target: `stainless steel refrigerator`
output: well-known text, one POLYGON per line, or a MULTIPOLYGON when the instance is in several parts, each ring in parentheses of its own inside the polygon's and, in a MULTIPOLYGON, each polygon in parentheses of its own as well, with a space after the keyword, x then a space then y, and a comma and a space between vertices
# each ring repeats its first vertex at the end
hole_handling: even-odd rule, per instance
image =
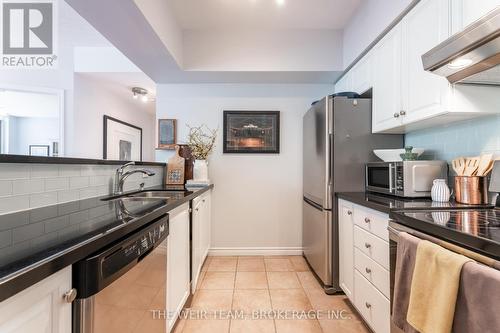
POLYGON ((364 163, 378 160, 373 153, 373 149, 394 148, 402 148, 404 144, 403 135, 371 134, 371 98, 360 98, 353 93, 346 96, 332 95, 314 103, 303 118, 303 250, 304 256, 316 275, 322 282, 327 293, 340 292, 339 283, 339 255, 336 192, 345 192, 364 191, 364 163))

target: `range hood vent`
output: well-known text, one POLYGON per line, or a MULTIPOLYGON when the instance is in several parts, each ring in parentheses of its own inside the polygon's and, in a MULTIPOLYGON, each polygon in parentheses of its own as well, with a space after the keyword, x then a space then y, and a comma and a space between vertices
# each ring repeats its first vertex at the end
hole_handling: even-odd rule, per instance
POLYGON ((462 31, 452 36, 422 56, 422 60, 424 69, 447 78, 450 83, 476 84, 489 85, 500 85, 500 7, 497 8, 468 26, 462 31))

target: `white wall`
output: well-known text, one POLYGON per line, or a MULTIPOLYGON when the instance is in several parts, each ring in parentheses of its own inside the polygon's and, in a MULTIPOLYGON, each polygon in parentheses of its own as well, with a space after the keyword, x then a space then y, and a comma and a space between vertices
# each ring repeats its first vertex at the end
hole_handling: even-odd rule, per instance
POLYGON ((412 0, 364 0, 343 31, 343 66, 345 68, 387 27, 407 6, 411 4, 412 0))
MULTIPOLYGON (((232 250, 246 248, 287 249, 300 249, 302 242, 301 238, 302 202, 302 117, 313 101, 332 92, 334 87, 330 85, 279 85, 257 84, 253 85, 209 84, 205 85, 157 85, 157 118, 177 118, 179 140, 183 142, 187 133, 186 123, 193 125, 205 124, 220 130, 215 150, 209 159, 209 177, 215 185, 212 204, 212 248, 229 248, 232 250), (222 132, 223 110, 281 110, 281 153, 276 155, 238 154, 222 154, 222 132)), ((168 157, 168 153, 157 153, 157 161, 164 162, 168 157)))
POLYGON ((59 140, 59 128, 60 122, 58 118, 25 117, 10 117, 9 131, 13 136, 9 141, 9 154, 29 155, 29 145, 48 145, 50 154, 52 154, 52 143, 59 140), (12 118, 16 118, 14 122, 12 122, 12 118))
POLYGON ((342 70, 342 33, 338 30, 284 30, 267 31, 243 30, 230 31, 226 30, 184 30, 184 70, 231 71, 337 71, 342 70))
POLYGON ((154 161, 155 135, 155 104, 151 102, 147 103, 133 99, 129 89, 106 81, 98 80, 87 74, 75 73, 74 106, 74 117, 72 127, 68 129, 75 139, 73 150, 79 153, 77 157, 101 159, 103 155, 103 116, 107 115, 142 128, 143 132, 143 161, 154 161))

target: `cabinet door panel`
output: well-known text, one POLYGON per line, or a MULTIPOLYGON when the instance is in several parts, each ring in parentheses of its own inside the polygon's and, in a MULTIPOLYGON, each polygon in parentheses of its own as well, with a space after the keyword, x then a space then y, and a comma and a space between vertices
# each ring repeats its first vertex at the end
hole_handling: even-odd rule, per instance
POLYGON ((340 270, 339 274, 340 286, 351 301, 354 301, 354 259, 353 222, 353 210, 351 204, 342 200, 339 200, 339 266, 340 270))
POLYGON ((63 295, 71 289, 72 282, 71 273, 71 267, 68 267, 50 276, 27 289, 0 303, 0 332, 5 333, 71 333, 71 303, 64 302, 63 295))
POLYGON ((399 113, 401 109, 401 58, 402 36, 401 23, 390 31, 379 43, 374 50, 373 61, 373 96, 372 131, 375 133, 400 126, 401 124, 401 117, 399 117, 399 113), (393 116, 397 113, 398 117, 393 116))
POLYGON ((185 204, 170 212, 168 244, 167 276, 167 309, 171 315, 169 318, 168 329, 171 330, 177 318, 175 315, 181 311, 190 293, 190 269, 189 214, 189 206, 185 204))
POLYGON ((358 94, 362 94, 367 91, 371 88, 373 84, 372 79, 373 66, 372 62, 373 54, 370 52, 363 57, 354 67, 351 71, 352 73, 351 80, 352 86, 352 90, 358 94))
POLYGON ((402 79, 403 109, 406 113, 403 119, 404 124, 428 118, 446 112, 447 106, 447 94, 449 85, 446 79, 424 70, 422 64, 421 56, 444 40, 449 37, 449 19, 450 15, 448 0, 423 0, 403 19, 403 63, 402 67, 403 73, 402 79))

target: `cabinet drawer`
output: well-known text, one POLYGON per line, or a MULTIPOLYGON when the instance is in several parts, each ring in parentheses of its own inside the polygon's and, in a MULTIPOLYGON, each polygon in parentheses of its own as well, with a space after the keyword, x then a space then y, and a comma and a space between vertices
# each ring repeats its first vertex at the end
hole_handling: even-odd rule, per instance
POLYGON ((389 271, 384 268, 373 260, 368 257, 359 250, 360 249, 354 248, 354 260, 355 268, 382 293, 385 297, 390 298, 390 278, 389 271))
POLYGON ((386 333, 390 332, 390 301, 374 287, 369 281, 365 279, 362 274, 355 269, 355 306, 375 333, 386 333))
POLYGON ((378 237, 366 231, 355 225, 354 228, 354 243, 357 248, 366 255, 370 258, 374 260, 386 269, 389 269, 389 243, 378 237))
POLYGON ((354 223, 360 227, 387 241, 389 240, 388 229, 387 231, 389 216, 386 214, 380 213, 373 210, 358 206, 354 206, 354 223))

